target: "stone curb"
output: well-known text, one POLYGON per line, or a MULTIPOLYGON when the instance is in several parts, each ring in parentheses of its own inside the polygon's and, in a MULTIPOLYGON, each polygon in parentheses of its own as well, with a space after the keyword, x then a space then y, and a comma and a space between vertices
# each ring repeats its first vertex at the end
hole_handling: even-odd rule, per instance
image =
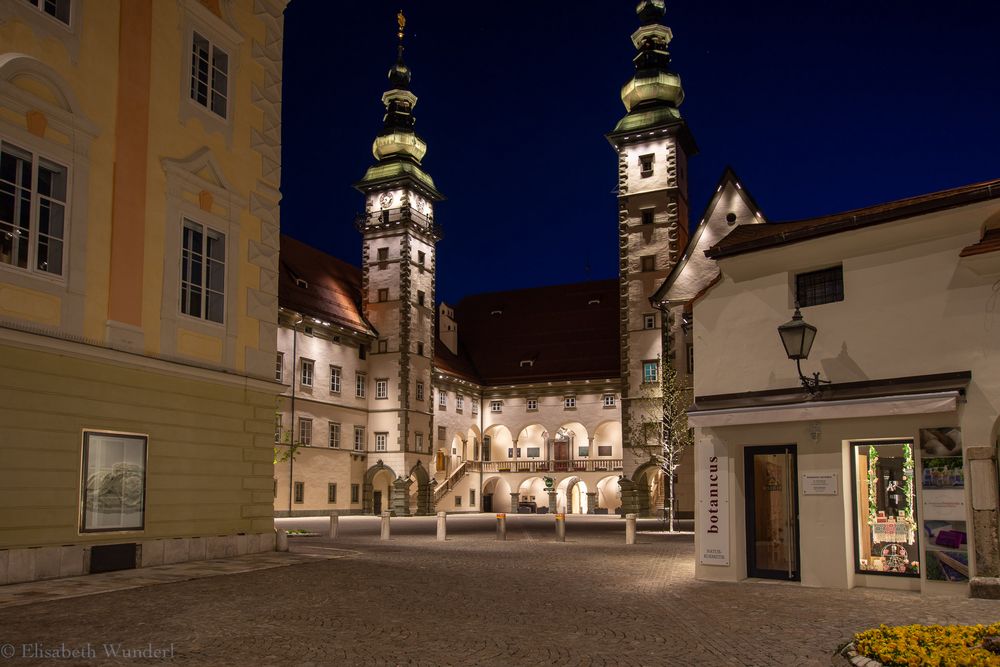
POLYGON ((868 658, 860 654, 856 651, 854 642, 850 642, 837 654, 847 659, 848 663, 857 667, 883 667, 882 663, 876 660, 868 658))

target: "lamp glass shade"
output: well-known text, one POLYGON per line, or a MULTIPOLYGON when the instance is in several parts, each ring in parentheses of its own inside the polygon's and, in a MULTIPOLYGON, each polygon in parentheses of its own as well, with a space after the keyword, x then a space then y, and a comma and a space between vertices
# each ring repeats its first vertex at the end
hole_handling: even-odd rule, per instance
POLYGON ((791 321, 779 326, 778 330, 788 358, 794 360, 807 359, 817 332, 817 328, 804 321, 797 308, 791 321))

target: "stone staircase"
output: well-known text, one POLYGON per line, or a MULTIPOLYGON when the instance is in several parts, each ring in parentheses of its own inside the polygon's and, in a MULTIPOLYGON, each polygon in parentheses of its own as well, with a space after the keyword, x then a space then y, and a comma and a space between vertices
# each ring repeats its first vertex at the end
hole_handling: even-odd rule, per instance
POLYGON ((467 473, 469 466, 469 462, 465 461, 461 465, 454 469, 450 475, 440 484, 434 490, 432 500, 435 508, 437 503, 452 489, 456 486, 467 473))

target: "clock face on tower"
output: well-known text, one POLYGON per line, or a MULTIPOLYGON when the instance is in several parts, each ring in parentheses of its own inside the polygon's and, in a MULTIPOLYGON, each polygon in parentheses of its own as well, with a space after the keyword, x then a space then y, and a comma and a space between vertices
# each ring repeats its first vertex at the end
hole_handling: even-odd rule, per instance
POLYGON ((392 204, 393 198, 392 194, 388 193, 383 193, 380 198, 380 203, 383 208, 388 208, 392 204))

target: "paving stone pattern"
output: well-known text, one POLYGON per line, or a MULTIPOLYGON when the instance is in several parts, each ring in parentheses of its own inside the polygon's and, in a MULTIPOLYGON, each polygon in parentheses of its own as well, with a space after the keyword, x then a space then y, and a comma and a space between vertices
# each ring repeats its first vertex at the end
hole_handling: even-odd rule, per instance
MULTIPOLYGON (((0 609, 0 644, 80 647, 89 644, 98 652, 97 658, 58 664, 123 664, 103 657, 101 644, 174 649, 170 659, 128 660, 148 664, 453 665, 830 665, 832 653, 855 631, 881 623, 983 623, 1000 620, 1000 609, 995 601, 922 597, 918 594, 860 589, 845 591, 806 588, 784 583, 707 584, 693 581, 692 536, 640 535, 640 544, 627 548, 619 530, 584 534, 569 523, 566 543, 554 543, 548 523, 519 525, 512 518, 508 542, 494 541, 489 531, 460 533, 445 542, 435 542, 432 529, 425 535, 401 535, 383 543, 373 534, 350 534, 334 542, 321 538, 293 538, 292 549, 306 555, 337 546, 357 553, 295 565, 0 609)), ((5 662, 18 665, 52 663, 17 656, 5 662)))

